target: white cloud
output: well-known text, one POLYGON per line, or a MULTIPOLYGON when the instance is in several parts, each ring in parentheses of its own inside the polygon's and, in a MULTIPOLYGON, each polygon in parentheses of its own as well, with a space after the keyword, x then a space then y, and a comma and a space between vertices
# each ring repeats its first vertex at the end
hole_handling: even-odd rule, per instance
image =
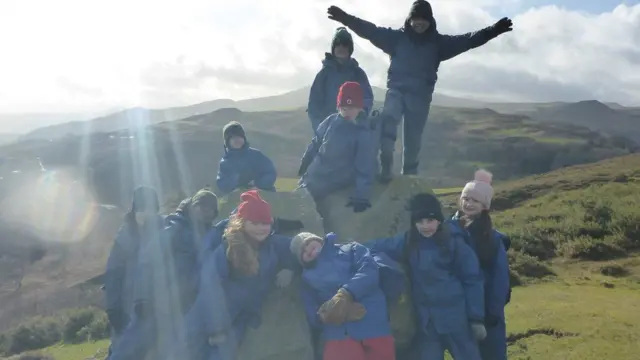
MULTIPOLYGON (((233 2, 218 0, 3 0, 0 4, 0 112, 81 111, 136 105, 159 107, 188 104, 219 98, 245 98, 282 92, 309 84, 320 67, 320 60, 329 45, 333 30, 340 25, 326 18, 326 8, 334 2, 327 0, 237 0, 233 2)), ((455 59, 441 65, 437 91, 458 95, 505 100, 574 100, 593 98, 631 103, 640 99, 640 5, 630 6, 620 5, 611 12, 595 15, 550 6, 519 11, 521 0, 432 0, 441 33, 459 33, 479 29, 496 21, 499 14, 509 13, 514 22, 514 31, 455 59)), ((381 25, 396 27, 402 24, 411 2, 341 0, 335 3, 347 11, 381 25)), ((388 61, 385 55, 366 41, 356 37, 356 56, 376 85, 384 86, 388 61)))

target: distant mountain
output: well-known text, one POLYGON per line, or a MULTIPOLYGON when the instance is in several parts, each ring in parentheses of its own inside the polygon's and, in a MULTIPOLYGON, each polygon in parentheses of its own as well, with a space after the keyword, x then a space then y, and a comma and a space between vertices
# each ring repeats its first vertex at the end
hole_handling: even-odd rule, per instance
POLYGON ((596 131, 602 131, 611 134, 628 137, 636 141, 640 141, 640 110, 633 108, 626 108, 618 105, 614 108, 596 100, 589 100, 573 103, 563 103, 538 109, 529 113, 532 118, 542 121, 575 125, 584 126, 596 131))
POLYGON ((114 112, 116 110, 112 110, 105 112, 67 113, 0 113, 0 132, 16 134, 23 134, 42 127, 69 122, 89 120, 108 113, 114 112))
POLYGON ((0 134, 0 145, 6 144, 11 142, 19 138, 20 135, 16 134, 0 134))
MULTIPOLYGON (((187 106, 162 109, 149 109, 140 107, 123 110, 87 121, 74 121, 42 127, 23 136, 19 140, 48 139, 55 139, 70 135, 81 135, 96 132, 108 132, 126 129, 134 129, 143 126, 151 125, 167 121, 173 121, 196 115, 209 113, 222 108, 237 108, 245 112, 266 111, 291 110, 303 108, 307 106, 310 87, 305 87, 278 95, 236 101, 229 99, 220 99, 187 106)), ((443 95, 436 93, 432 104, 439 106, 452 107, 484 108, 489 106, 486 103, 443 95)), ((385 97, 385 90, 374 86, 374 96, 380 107, 385 97)))

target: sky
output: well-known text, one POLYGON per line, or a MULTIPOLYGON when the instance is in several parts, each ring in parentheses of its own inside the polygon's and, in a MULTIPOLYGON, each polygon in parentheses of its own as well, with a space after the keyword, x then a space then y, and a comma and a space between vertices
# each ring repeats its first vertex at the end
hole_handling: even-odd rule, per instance
MULTIPOLYGON (((192 104, 219 98, 243 99, 271 95, 310 85, 321 64, 337 23, 327 19, 326 8, 332 5, 382 26, 400 27, 408 12, 412 0, 233 0, 1 0, 0 5, 0 113, 69 112, 92 112, 136 106, 157 108, 192 104)), ((640 0, 558 0, 432 0, 440 33, 455 34, 481 29, 508 15, 513 19, 515 30, 441 65, 436 91, 449 95, 496 101, 573 101, 596 99, 640 106, 640 0)), ((384 88, 388 57, 365 40, 356 37, 355 57, 367 72, 373 84, 384 88)))

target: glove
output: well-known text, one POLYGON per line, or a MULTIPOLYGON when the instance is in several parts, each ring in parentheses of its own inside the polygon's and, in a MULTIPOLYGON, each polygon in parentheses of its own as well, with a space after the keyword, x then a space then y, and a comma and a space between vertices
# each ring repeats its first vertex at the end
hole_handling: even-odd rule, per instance
POLYGON ((369 207, 370 209, 371 205, 369 201, 363 200, 349 200, 349 201, 346 205, 346 207, 353 207, 354 214, 355 213, 360 213, 366 211, 369 207))
POLYGON ((493 25, 492 26, 492 33, 493 37, 496 37, 502 34, 513 30, 512 26, 513 26, 512 20, 506 17, 504 17, 498 21, 493 25))
POLYGON ((122 310, 107 310, 107 315, 110 325, 117 334, 122 333, 128 323, 127 317, 122 310))
POLYGON ((304 224, 299 220, 291 220, 276 218, 274 222, 274 227, 278 234, 279 233, 300 232, 304 228, 304 224))
POLYGON ((366 314, 366 308, 360 303, 358 303, 354 302, 349 305, 347 313, 346 322, 352 322, 361 320, 366 314))
POLYGON ((225 342, 227 338, 225 333, 224 332, 220 332, 212 335, 208 337, 208 342, 210 346, 217 346, 225 342))
POLYGON ((481 341, 485 339, 487 334, 485 326, 481 323, 472 323, 471 326, 472 333, 474 337, 477 341, 481 341))
POLYGON ((327 11, 329 20, 330 19, 336 21, 343 24, 343 26, 348 19, 349 19, 350 15, 338 7, 334 6, 330 6, 327 11))
POLYGON ((342 287, 334 296, 320 307, 318 314, 323 323, 335 325, 339 325, 343 323, 347 320, 347 315, 349 308, 353 301, 351 294, 342 287))
POLYGON ((284 288, 288 286, 291 282, 293 278, 293 271, 292 271, 288 269, 284 269, 277 273, 276 278, 276 286, 279 288, 284 288))
POLYGON ((487 313, 484 323, 485 327, 494 327, 498 325, 500 321, 500 318, 497 316, 492 315, 487 313))

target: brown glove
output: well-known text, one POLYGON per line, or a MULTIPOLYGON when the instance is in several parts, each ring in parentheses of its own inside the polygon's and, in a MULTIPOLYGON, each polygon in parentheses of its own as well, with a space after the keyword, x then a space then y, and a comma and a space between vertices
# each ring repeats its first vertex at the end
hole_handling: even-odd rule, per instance
POLYGON ((335 325, 339 325, 343 323, 347 320, 348 311, 350 306, 353 302, 353 298, 349 292, 342 288, 333 296, 333 297, 322 305, 318 311, 321 320, 325 323, 335 325))
POLYGON ((367 311, 365 307, 360 303, 355 302, 350 304, 348 308, 346 322, 352 322, 361 320, 365 315, 367 311))

